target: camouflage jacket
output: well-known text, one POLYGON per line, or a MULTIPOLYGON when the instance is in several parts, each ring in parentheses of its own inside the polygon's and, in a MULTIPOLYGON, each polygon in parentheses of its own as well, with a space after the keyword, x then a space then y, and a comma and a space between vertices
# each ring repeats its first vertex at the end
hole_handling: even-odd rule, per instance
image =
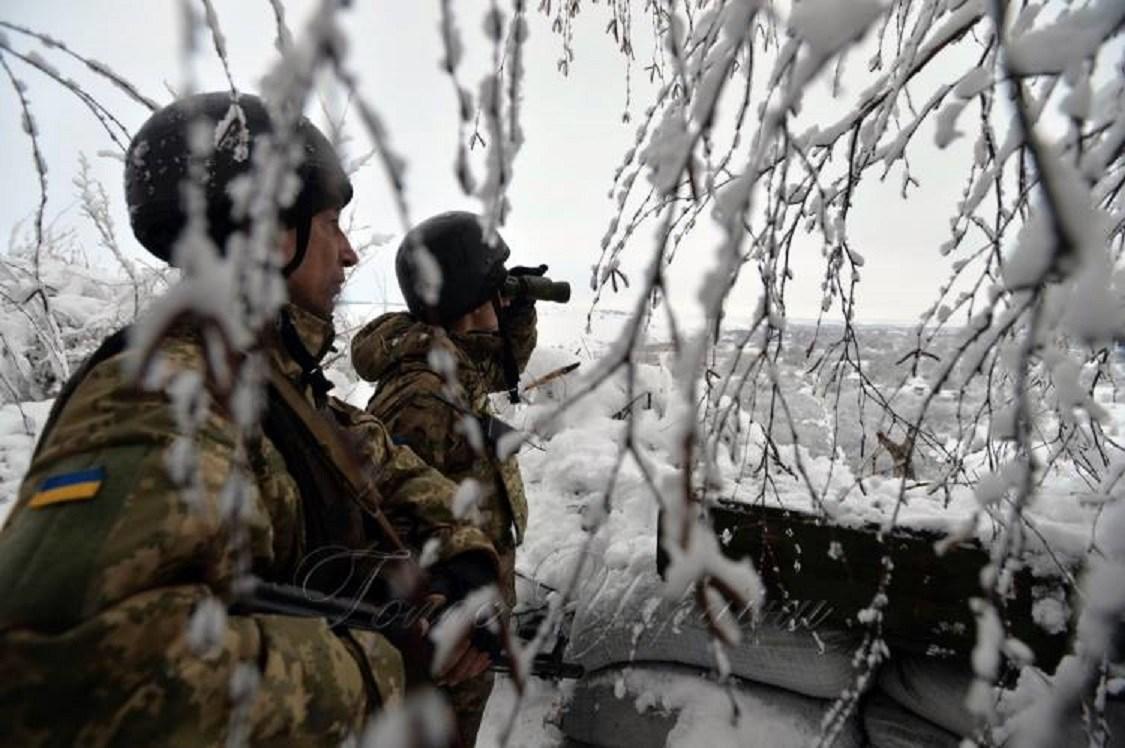
MULTIPOLYGON (((333 633, 322 619, 228 613, 225 605, 236 570, 247 569, 265 580, 292 584, 305 552, 303 496, 277 448, 268 438, 248 439, 241 449, 235 424, 217 398, 175 403, 161 386, 143 391, 123 371, 128 351, 98 364, 82 379, 41 444, 20 489, 18 502, 0 534, 0 671, 9 674, 0 685, 0 745, 217 744, 230 739, 287 744, 336 744, 358 730, 377 703, 395 699, 402 685, 402 657, 380 635, 362 631, 333 633), (196 417, 196 438, 184 441, 179 421, 196 417)), ((387 513, 446 540, 445 555, 472 548, 495 555, 481 531, 454 520, 447 506, 453 486, 407 450, 394 446, 379 422, 363 412, 331 399, 320 409, 361 433, 387 513)), ((188 381, 206 372, 199 336, 181 327, 160 342, 157 371, 164 382, 188 381)), ((324 351, 332 325, 290 305, 296 329, 309 351, 324 351)), ((268 347, 271 369, 295 383, 302 370, 281 348, 268 347)))
MULTIPOLYGON (((379 384, 366 409, 385 423, 396 442, 409 445, 420 457, 457 483, 469 477, 478 481, 483 492, 477 504, 480 524, 499 550, 512 546, 512 527, 516 543, 520 542, 527 523, 527 502, 515 455, 499 460, 487 449, 485 455, 477 451, 461 423, 468 412, 479 417, 491 416, 488 394, 506 390, 501 362, 501 339, 493 333, 456 334, 421 322, 406 313, 388 313, 367 324, 352 340, 352 362, 361 377, 379 384), (447 352, 454 362, 458 387, 450 390, 443 375, 435 369, 431 350, 447 352)), ((510 310, 510 334, 518 368, 523 370, 535 346, 537 337, 535 308, 531 305, 510 310)))

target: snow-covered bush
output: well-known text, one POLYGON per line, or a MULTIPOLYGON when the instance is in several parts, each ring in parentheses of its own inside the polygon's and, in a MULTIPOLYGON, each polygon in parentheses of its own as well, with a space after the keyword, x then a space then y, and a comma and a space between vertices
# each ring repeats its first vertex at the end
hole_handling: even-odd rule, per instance
POLYGON ((25 237, 0 258, 0 403, 15 403, 52 398, 74 370, 107 335, 130 322, 164 282, 162 274, 140 265, 130 268, 132 278, 115 265, 91 264, 70 235, 47 233, 44 247, 39 250, 25 237))

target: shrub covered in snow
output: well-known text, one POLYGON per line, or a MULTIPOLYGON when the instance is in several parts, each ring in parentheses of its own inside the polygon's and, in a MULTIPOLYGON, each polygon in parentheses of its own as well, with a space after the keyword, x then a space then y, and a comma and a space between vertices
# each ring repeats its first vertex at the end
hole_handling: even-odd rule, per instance
POLYGON ((84 252, 64 235, 48 235, 47 245, 37 251, 34 243, 24 241, 10 248, 8 253, 0 256, 0 403, 14 403, 52 398, 74 370, 106 336, 133 320, 138 311, 165 282, 163 274, 139 264, 128 275, 118 266, 93 265, 87 260, 84 252))

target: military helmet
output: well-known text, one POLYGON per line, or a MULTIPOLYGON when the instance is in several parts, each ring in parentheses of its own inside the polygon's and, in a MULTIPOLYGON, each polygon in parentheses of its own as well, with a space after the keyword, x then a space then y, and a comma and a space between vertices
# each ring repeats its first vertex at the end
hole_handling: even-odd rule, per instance
POLYGON ((493 297, 508 275, 505 265, 511 251, 497 232, 490 243, 485 239, 480 216, 469 212, 451 211, 428 218, 410 230, 401 242, 397 252, 395 267, 400 288, 410 312, 426 322, 448 325, 493 297), (435 261, 440 274, 440 286, 435 303, 432 297, 427 300, 426 287, 432 279, 432 268, 428 269, 421 248, 435 261))
MULTIPOLYGON (((173 246, 188 221, 183 186, 187 181, 192 157, 189 128, 199 120, 214 129, 213 148, 202 160, 208 232, 222 252, 230 235, 247 227, 249 219, 233 214, 232 186, 236 178, 250 173, 262 138, 275 130, 264 102, 252 95, 215 92, 184 97, 152 114, 133 138, 126 153, 125 188, 132 229, 139 242, 149 251, 164 261, 171 261, 173 246)), ((301 185, 293 202, 278 211, 282 225, 298 230, 297 254, 285 269, 287 274, 298 266, 307 246, 309 222, 314 214, 329 207, 344 207, 351 199, 352 187, 331 144, 312 123, 302 116, 294 127, 295 140, 304 151, 295 171, 301 185)))

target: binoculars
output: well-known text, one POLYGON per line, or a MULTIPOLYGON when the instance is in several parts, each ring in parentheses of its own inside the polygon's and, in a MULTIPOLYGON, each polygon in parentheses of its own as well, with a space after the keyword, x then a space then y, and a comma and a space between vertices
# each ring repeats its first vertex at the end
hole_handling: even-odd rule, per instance
POLYGON ((571 289, 570 284, 566 282, 554 281, 547 277, 535 275, 507 275, 501 287, 501 294, 512 299, 531 299, 561 303, 566 303, 570 301, 571 289))

